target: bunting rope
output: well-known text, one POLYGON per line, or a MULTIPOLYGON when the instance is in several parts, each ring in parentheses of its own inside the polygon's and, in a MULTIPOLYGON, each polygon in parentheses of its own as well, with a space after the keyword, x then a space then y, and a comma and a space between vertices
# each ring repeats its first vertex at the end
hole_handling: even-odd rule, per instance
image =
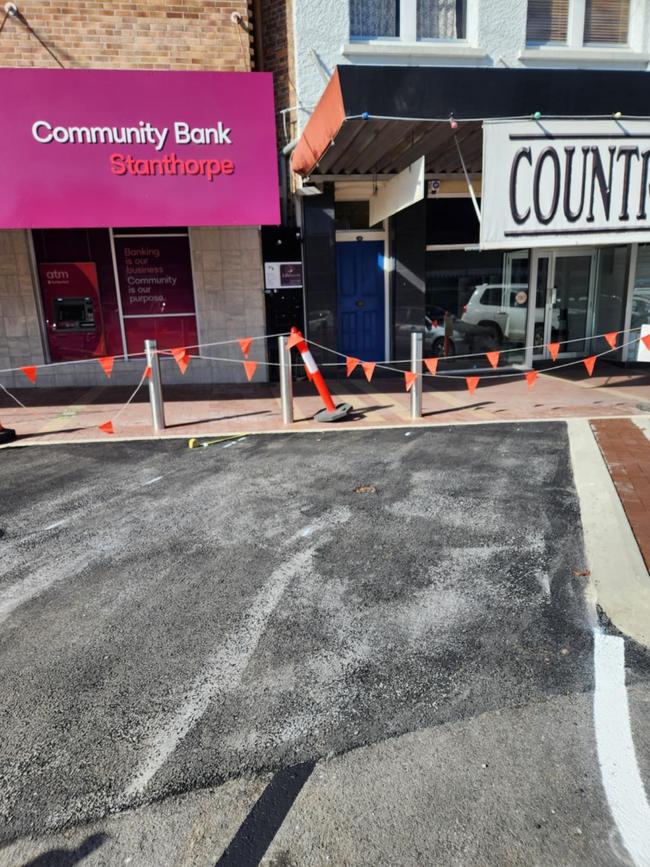
MULTIPOLYGON (((553 365, 540 370, 519 370, 496 374, 485 368, 489 380, 525 378, 530 389, 540 374, 547 375, 582 363, 591 377, 597 359, 642 341, 650 349, 650 335, 640 336, 635 333, 642 330, 638 327, 625 330, 612 331, 590 337, 569 339, 565 341, 455 356, 422 358, 422 362, 429 372, 404 370, 393 365, 410 363, 411 359, 400 360, 366 361, 352 357, 312 340, 305 340, 305 343, 337 356, 342 361, 326 362, 323 366, 340 366, 345 362, 348 376, 360 365, 370 383, 376 368, 404 375, 406 391, 410 389, 418 377, 458 380, 464 376, 468 390, 473 393, 483 377, 476 373, 471 376, 460 373, 438 373, 439 362, 458 360, 462 358, 486 357, 493 369, 497 369, 501 354, 514 351, 522 352, 527 348, 535 349, 546 346, 552 357, 553 365), (599 353, 583 358, 572 359, 560 364, 555 364, 561 346, 602 338, 609 344, 609 348, 599 353), (617 337, 628 334, 635 334, 630 340, 617 345, 617 337)), ((156 351, 159 356, 172 356, 184 375, 192 359, 229 363, 242 364, 249 382, 253 379, 258 366, 280 366, 279 362, 248 359, 253 342, 286 336, 286 331, 278 334, 224 340, 156 351), (244 359, 202 354, 190 355, 190 349, 238 344, 244 359)), ((130 397, 110 420, 97 427, 109 435, 115 433, 113 425, 133 401, 147 378, 152 374, 151 367, 147 365, 130 397)), ((107 378, 111 378, 115 360, 125 356, 106 356, 55 363, 59 364, 75 364, 91 361, 99 362, 107 378)), ((36 382, 38 369, 51 365, 40 364, 7 369, 0 373, 20 371, 32 382, 36 382)), ((0 388, 21 408, 28 409, 26 405, 0 382, 0 388)), ((290 350, 302 336, 297 332, 290 336, 287 346, 290 350)), ((132 358, 141 357, 145 353, 132 353, 132 358)))
MULTIPOLYGON (((87 358, 62 361, 45 362, 30 366, 26 369, 32 370, 47 369, 57 366, 64 366, 81 364, 100 361, 100 356, 93 356, 87 358)), ((239 343, 242 338, 234 338, 227 340, 196 344, 184 347, 185 351, 223 345, 239 343)), ((129 353, 126 357, 123 353, 104 357, 111 358, 115 361, 119 360, 126 361, 145 357, 146 352, 129 353)), ((281 332, 276 334, 245 338, 251 342, 287 336, 289 332, 281 332)), ((18 367, 0 369, 0 374, 24 371, 26 367, 18 367)), ((173 355, 174 349, 160 349, 156 353, 161 356, 173 355)))
MULTIPOLYGON (((558 341, 562 346, 574 343, 584 342, 587 340, 606 339, 609 335, 630 334, 641 330, 641 326, 633 328, 617 330, 580 338, 573 338, 566 340, 558 341)), ((484 357, 489 352, 485 350, 481 352, 462 354, 456 354, 452 356, 442 356, 438 357, 438 361, 455 361, 460 359, 484 357)), ((523 352, 529 349, 539 349, 552 344, 541 343, 528 346, 526 345, 504 349, 494 350, 502 354, 517 352, 523 352)), ((341 353, 329 347, 319 344, 314 341, 305 338, 309 343, 320 348, 343 358, 348 357, 343 353, 341 353)), ((387 364, 410 363, 411 359, 407 358, 399 360, 386 360, 378 361, 377 364, 387 364)), ((329 364, 339 364, 339 362, 333 362, 329 364)))

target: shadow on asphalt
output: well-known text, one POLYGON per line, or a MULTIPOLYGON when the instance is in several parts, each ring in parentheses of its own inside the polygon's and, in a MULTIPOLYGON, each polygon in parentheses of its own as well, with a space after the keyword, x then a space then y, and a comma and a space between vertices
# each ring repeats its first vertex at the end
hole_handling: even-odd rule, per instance
POLYGON ((79 863, 92 853, 101 847, 107 839, 107 835, 101 833, 90 835, 80 846, 74 849, 56 849, 50 850, 29 861, 22 865, 22 867, 70 867, 79 863))

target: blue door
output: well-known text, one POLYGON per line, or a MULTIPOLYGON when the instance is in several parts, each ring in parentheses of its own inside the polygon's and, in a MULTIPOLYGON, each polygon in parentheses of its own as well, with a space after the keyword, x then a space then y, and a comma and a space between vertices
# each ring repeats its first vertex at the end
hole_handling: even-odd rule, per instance
POLYGON ((365 360, 382 360, 384 356, 385 321, 384 288, 384 241, 337 242, 338 310, 338 348, 340 352, 365 360))

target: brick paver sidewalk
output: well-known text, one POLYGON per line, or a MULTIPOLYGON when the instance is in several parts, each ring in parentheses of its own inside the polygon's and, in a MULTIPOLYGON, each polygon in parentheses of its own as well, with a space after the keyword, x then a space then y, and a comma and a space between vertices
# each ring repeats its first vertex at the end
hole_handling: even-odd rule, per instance
POLYGON ((633 531, 647 566, 650 570, 650 441, 642 430, 630 419, 595 419, 591 424, 633 531))

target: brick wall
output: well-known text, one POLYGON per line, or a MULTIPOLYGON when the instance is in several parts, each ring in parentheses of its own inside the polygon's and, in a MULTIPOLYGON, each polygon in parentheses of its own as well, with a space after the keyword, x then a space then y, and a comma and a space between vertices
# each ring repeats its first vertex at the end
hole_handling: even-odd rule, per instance
MULTIPOLYGON (((278 112, 295 106, 297 97, 294 87, 295 78, 294 71, 293 8, 293 0, 258 0, 254 7, 255 11, 254 25, 261 50, 260 67, 273 73, 276 108, 278 112)), ((278 114, 277 119, 278 144, 281 148, 294 138, 296 131, 296 119, 295 112, 278 114)))
MULTIPOLYGON (((252 66, 249 35, 231 20, 232 11, 241 13, 247 26, 249 21, 248 0, 185 0, 174 2, 158 0, 63 0, 18 0, 17 6, 32 27, 60 59, 64 66, 77 67, 156 69, 199 69, 229 71, 247 71, 252 66)), ((37 40, 16 20, 9 19, 0 38, 0 66, 54 66, 54 62, 37 40)))

